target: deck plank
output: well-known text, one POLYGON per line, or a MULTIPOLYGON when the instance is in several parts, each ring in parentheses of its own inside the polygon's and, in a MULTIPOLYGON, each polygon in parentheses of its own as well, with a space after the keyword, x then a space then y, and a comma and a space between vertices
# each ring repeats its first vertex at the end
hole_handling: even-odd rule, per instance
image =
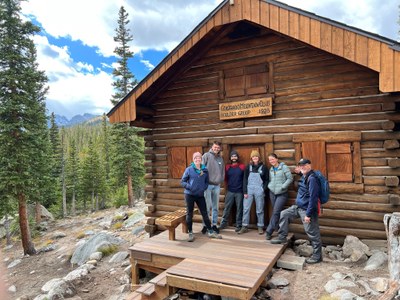
POLYGON ((201 234, 201 224, 195 223, 193 227, 195 234, 195 240, 192 244, 187 242, 187 235, 178 230, 174 241, 169 240, 167 231, 136 244, 130 248, 132 255, 136 255, 139 263, 161 268, 166 267, 167 283, 174 287, 185 288, 191 287, 195 290, 228 297, 235 293, 242 299, 249 299, 263 281, 285 249, 287 245, 274 245, 265 240, 265 235, 259 235, 256 230, 250 230, 247 234, 237 235, 232 227, 221 232, 223 239, 210 239, 205 235, 201 234), (140 259, 143 257, 152 259, 148 262, 140 259))

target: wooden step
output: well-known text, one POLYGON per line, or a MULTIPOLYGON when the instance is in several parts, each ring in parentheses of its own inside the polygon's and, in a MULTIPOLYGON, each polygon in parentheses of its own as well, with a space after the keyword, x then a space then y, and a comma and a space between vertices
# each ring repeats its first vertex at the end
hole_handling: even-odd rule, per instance
POLYGON ((139 293, 146 296, 150 296, 154 293, 155 289, 155 285, 152 283, 149 282, 145 284, 138 288, 135 292, 139 293))
POLYGON ((164 272, 163 272, 159 274, 155 277, 149 281, 151 283, 158 286, 165 287, 167 284, 167 274, 165 270, 164 272))
POLYGON ((141 300, 142 298, 142 294, 138 293, 135 291, 131 293, 127 296, 126 300, 141 300))

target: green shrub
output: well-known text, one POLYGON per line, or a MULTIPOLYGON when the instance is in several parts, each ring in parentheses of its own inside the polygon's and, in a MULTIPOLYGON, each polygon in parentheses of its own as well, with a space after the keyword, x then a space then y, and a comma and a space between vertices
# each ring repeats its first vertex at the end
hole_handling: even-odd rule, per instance
POLYGON ((111 196, 113 204, 116 208, 119 208, 120 206, 127 205, 128 203, 128 194, 127 189, 124 185, 124 187, 121 187, 115 190, 114 194, 111 196))
POLYGON ((97 250, 103 254, 103 256, 107 256, 114 253, 118 250, 118 246, 113 244, 109 245, 108 245, 100 247, 100 248, 97 250))

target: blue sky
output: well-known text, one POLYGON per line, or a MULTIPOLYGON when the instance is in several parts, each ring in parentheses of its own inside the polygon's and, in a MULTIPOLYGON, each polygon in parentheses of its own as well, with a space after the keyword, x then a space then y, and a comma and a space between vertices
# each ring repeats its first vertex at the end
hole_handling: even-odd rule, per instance
MULTIPOLYGON (((116 45, 113 39, 117 25, 119 7, 124 6, 128 13, 130 21, 129 25, 133 39, 131 49, 135 54, 129 65, 133 74, 140 81, 219 4, 221 0, 85 0, 29 0, 22 2, 22 13, 42 28, 42 32, 34 38, 38 53, 39 68, 45 71, 49 79, 49 92, 47 98, 48 111, 70 118, 75 115, 84 113, 101 114, 110 110, 112 106, 110 100, 113 91, 111 84, 113 80, 111 74, 116 58, 112 55, 116 45)), ((283 0, 282 2, 352 26, 399 41, 399 0, 302 0, 283 0)))

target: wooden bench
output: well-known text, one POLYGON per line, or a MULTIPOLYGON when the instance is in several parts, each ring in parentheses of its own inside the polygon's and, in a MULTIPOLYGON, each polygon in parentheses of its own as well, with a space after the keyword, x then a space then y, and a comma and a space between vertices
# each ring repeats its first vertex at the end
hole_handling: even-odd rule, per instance
MULTIPOLYGON (((155 222, 157 225, 161 225, 166 227, 168 229, 169 233, 169 240, 175 240, 175 228, 181 224, 182 224, 182 231, 183 233, 187 233, 186 215, 186 208, 183 208, 178 210, 174 212, 169 213, 161 217, 157 218, 155 222)), ((199 209, 195 208, 193 213, 197 213, 199 209)))

